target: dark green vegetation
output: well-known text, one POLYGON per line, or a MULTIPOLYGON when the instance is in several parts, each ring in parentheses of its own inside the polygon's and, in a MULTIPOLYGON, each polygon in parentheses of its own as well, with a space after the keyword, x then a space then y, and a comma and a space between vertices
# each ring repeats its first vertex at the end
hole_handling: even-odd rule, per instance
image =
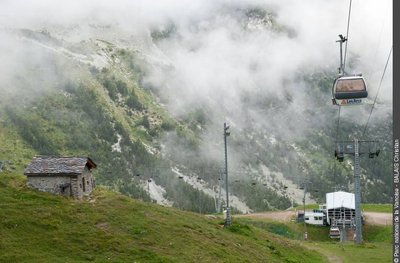
POLYGON ((234 221, 232 227, 228 229, 221 228, 221 219, 207 217, 192 213, 180 211, 174 208, 165 208, 158 205, 137 201, 98 187, 89 199, 79 201, 30 190, 25 187, 25 179, 8 172, 0 172, 0 187, 0 251, 0 262, 293 262, 328 262, 320 254, 306 249, 292 241, 286 240, 250 224, 234 221))

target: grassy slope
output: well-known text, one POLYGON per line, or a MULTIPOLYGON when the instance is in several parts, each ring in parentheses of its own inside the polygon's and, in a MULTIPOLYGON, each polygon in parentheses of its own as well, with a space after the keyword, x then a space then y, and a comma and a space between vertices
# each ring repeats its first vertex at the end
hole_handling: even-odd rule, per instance
POLYGON ((361 207, 363 211, 368 212, 377 212, 388 213, 392 213, 393 205, 391 204, 361 204, 361 207))
POLYGON ((391 254, 392 248, 391 244, 378 242, 372 243, 367 243, 363 245, 359 246, 352 243, 347 243, 343 245, 339 243, 326 242, 324 243, 317 243, 312 246, 317 246, 323 250, 327 251, 334 254, 341 259, 343 263, 363 262, 364 263, 390 262, 392 258, 391 254))
POLYGON ((5 172, 18 172, 22 175, 24 165, 26 165, 36 153, 30 147, 26 145, 17 133, 15 129, 9 126, 5 127, 1 122, 1 114, 0 116, 0 160, 2 169, 0 169, 0 175, 2 170, 5 172))
POLYGON ((26 188, 24 178, 15 174, 3 172, 0 176, 0 244, 0 262, 137 262, 325 262, 324 258, 317 253, 311 252, 292 242, 250 225, 234 222, 232 227, 228 230, 220 227, 221 219, 212 219, 171 208, 165 208, 157 205, 139 202, 124 196, 102 189, 97 189, 90 200, 79 201, 38 192, 26 188))
POLYGON ((356 245, 352 242, 348 242, 343 244, 328 237, 329 231, 328 227, 313 226, 307 225, 308 238, 307 242, 301 241, 304 228, 303 229, 303 224, 292 222, 284 223, 268 220, 240 219, 240 221, 285 237, 291 239, 298 240, 304 245, 328 256, 342 260, 342 262, 390 262, 391 258, 392 226, 371 226, 365 225, 363 228, 363 236, 364 242, 361 246, 356 245))

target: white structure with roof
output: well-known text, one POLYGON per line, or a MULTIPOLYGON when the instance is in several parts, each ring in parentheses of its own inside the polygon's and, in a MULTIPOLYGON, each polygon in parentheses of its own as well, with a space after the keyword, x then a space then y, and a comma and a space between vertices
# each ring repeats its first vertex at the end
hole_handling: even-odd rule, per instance
POLYGON ((327 210, 332 209, 339 208, 343 207, 351 209, 355 209, 355 197, 353 193, 344 192, 342 191, 337 191, 339 192, 327 193, 326 196, 326 208, 327 210))
POLYGON ((324 225, 324 219, 325 215, 324 215, 323 211, 315 209, 316 210, 310 211, 306 211, 305 214, 305 218, 304 216, 305 223, 313 225, 317 225, 322 226, 324 225))
POLYGON ((327 220, 327 224, 332 225, 342 225, 344 224, 348 226, 353 226, 354 222, 355 214, 355 197, 353 193, 344 192, 339 190, 338 192, 326 193, 326 204, 327 220))

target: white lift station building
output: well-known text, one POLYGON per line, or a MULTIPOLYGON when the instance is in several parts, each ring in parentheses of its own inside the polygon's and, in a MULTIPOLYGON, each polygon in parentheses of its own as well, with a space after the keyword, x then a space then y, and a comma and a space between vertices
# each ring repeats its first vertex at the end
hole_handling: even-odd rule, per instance
POLYGON ((326 216, 327 224, 333 226, 341 227, 343 226, 353 228, 355 221, 355 197, 353 193, 344 192, 339 190, 338 192, 326 193, 326 216))

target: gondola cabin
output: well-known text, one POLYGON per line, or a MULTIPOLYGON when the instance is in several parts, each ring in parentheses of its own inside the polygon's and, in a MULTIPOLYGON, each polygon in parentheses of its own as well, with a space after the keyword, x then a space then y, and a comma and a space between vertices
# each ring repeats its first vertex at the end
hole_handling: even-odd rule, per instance
POLYGON ((333 85, 332 91, 333 99, 333 103, 337 105, 345 106, 346 105, 359 104, 363 103, 361 99, 368 97, 366 82, 362 76, 344 76, 336 79, 333 85))
POLYGON ((332 226, 330 229, 330 230, 329 234, 330 238, 340 238, 340 229, 338 227, 332 226))

